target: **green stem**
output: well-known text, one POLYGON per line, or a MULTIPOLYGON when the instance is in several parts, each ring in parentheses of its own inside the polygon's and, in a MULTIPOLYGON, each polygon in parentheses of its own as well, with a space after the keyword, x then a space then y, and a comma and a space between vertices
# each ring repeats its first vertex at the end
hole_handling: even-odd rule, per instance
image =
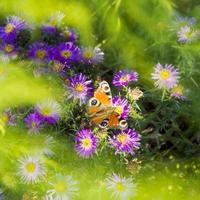
POLYGON ((166 92, 166 89, 164 89, 162 94, 161 101, 164 101, 165 96, 166 92))

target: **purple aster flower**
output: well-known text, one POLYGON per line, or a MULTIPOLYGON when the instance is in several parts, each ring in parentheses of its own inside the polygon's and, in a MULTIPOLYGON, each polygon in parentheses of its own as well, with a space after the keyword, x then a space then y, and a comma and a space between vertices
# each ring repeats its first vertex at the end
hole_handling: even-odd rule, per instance
POLYGON ((55 59, 63 63, 67 63, 68 64, 72 62, 75 62, 80 60, 80 49, 71 42, 66 42, 68 43, 61 43, 55 52, 56 52, 55 57, 55 59))
POLYGON ((53 34, 57 33, 58 29, 57 31, 57 27, 49 25, 46 25, 42 27, 42 32, 44 33, 53 34))
POLYGON ((39 115, 43 117, 44 120, 48 122, 48 123, 53 125, 57 123, 60 117, 60 114, 61 110, 60 105, 56 102, 50 99, 47 100, 47 101, 40 103, 36 106, 36 110, 39 115))
POLYGON ((93 48, 89 47, 90 48, 83 48, 82 51, 82 58, 84 63, 89 64, 97 64, 102 63, 104 59, 104 55, 103 51, 99 48, 97 47, 93 48))
POLYGON ((140 148, 140 136, 134 129, 129 128, 125 130, 119 130, 115 131, 113 138, 111 140, 111 145, 115 147, 116 149, 115 155, 116 154, 121 153, 125 154, 127 153, 133 155, 135 150, 140 148))
POLYGON ((96 151, 98 144, 98 140, 96 136, 94 134, 90 129, 85 129, 78 131, 75 140, 76 144, 75 146, 77 153, 81 156, 85 158, 88 158, 92 156, 96 151))
POLYGON ((5 109, 1 117, 1 120, 6 124, 10 126, 16 126, 16 115, 12 113, 11 109, 10 108, 6 108, 8 109, 5 109))
POLYGON ((75 74, 73 77, 69 77, 69 82, 66 86, 66 87, 69 92, 69 97, 67 98, 72 98, 80 100, 80 104, 85 103, 87 102, 88 98, 92 96, 93 92, 92 82, 91 80, 87 80, 87 77, 81 73, 82 74, 75 74))
POLYGON ((51 47, 48 45, 44 43, 39 43, 37 42, 35 43, 30 46, 28 56, 33 59, 37 62, 42 62, 49 61, 51 56, 51 47))
POLYGON ((120 72, 116 73, 113 80, 113 84, 118 87, 120 88, 124 86, 127 87, 130 81, 131 82, 136 82, 138 79, 138 73, 134 71, 130 71, 130 72, 126 70, 122 70, 124 71, 118 71, 120 72))
POLYGON ((42 127, 44 120, 42 116, 36 113, 32 113, 30 114, 25 118, 25 122, 28 129, 29 129, 29 133, 33 133, 35 134, 39 132, 42 127))
POLYGON ((186 98, 185 94, 184 96, 185 89, 182 85, 178 85, 176 86, 173 88, 172 88, 171 92, 171 96, 173 96, 178 99, 183 100, 187 99, 186 98))
POLYGON ((184 17, 180 16, 182 17, 178 17, 176 21, 176 25, 177 24, 180 26, 187 26, 185 25, 190 26, 191 26, 195 25, 197 21, 195 17, 187 18, 189 17, 184 17))
POLYGON ((78 38, 78 36, 77 32, 73 29, 69 28, 71 29, 68 28, 64 30, 61 34, 61 36, 67 39, 67 41, 74 42, 76 42, 78 38))
POLYGON ((195 40, 199 34, 199 32, 194 30, 189 26, 185 26, 181 27, 177 34, 178 38, 178 41, 182 43, 189 43, 195 40))
POLYGON ((127 99, 123 98, 122 98, 119 96, 115 96, 112 100, 113 106, 117 108, 115 108, 115 112, 117 112, 120 116, 121 118, 126 119, 128 118, 131 110, 131 108, 130 104, 129 104, 127 99))
POLYGON ((16 58, 17 57, 18 49, 15 44, 10 42, 11 43, 8 43, 4 42, 0 48, 9 58, 16 58))
POLYGON ((21 30, 26 28, 26 24, 23 20, 16 16, 10 16, 12 17, 8 17, 7 20, 6 25, 2 27, 0 27, 0 38, 1 38, 5 41, 15 41, 17 37, 17 33, 21 30))
POLYGON ((159 63, 158 63, 155 68, 155 72, 153 73, 152 74, 152 79, 155 80, 155 86, 159 88, 163 88, 170 89, 176 86, 179 78, 180 78, 180 73, 178 69, 174 69, 176 68, 171 64, 170 65, 166 64, 164 66, 159 63))

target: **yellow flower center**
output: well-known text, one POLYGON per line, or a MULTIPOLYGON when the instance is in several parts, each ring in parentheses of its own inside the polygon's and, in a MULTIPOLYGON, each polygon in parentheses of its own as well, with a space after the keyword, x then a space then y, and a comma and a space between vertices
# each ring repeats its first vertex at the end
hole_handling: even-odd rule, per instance
POLYGON ((59 72, 60 72, 64 69, 64 65, 63 65, 59 62, 55 62, 53 66, 54 71, 59 72))
POLYGON ((40 59, 45 59, 47 54, 45 50, 38 50, 37 53, 37 57, 40 59))
POLYGON ((121 182, 118 182, 116 185, 116 190, 119 192, 124 192, 126 189, 125 185, 121 182))
POLYGON ((84 91, 85 90, 85 86, 82 84, 78 83, 75 88, 77 92, 81 92, 80 93, 84 91))
POLYGON ((42 112, 44 116, 50 116, 52 114, 52 110, 50 108, 46 107, 44 108, 43 108, 42 112))
POLYGON ((55 187, 54 185, 56 191, 59 193, 64 193, 68 191, 68 186, 66 182, 62 181, 58 182, 56 185, 55 183, 55 187))
POLYGON ((8 23, 5 28, 5 32, 8 33, 14 32, 12 31, 15 29, 15 25, 11 23, 8 23))
POLYGON ((169 70, 165 69, 163 69, 160 74, 161 78, 164 80, 168 80, 171 76, 171 72, 169 70))
POLYGON ((32 162, 26 164, 26 168, 27 172, 32 173, 34 173, 36 169, 36 164, 32 162))
POLYGON ((189 31, 185 33, 186 37, 188 38, 192 38, 193 36, 193 32, 191 31, 189 31))
POLYGON ((93 51, 86 51, 84 54, 84 58, 88 59, 92 59, 94 56, 94 55, 93 51))
POLYGON ((91 140, 92 139, 86 138, 82 140, 82 143, 83 145, 86 150, 90 149, 92 143, 91 140))
POLYGON ((71 53, 70 51, 64 50, 61 52, 62 57, 66 58, 70 58, 72 54, 71 53))
POLYGON ((128 135, 124 133, 122 133, 118 135, 117 138, 120 143, 123 144, 123 145, 127 143, 128 139, 128 135))
POLYGON ((36 128, 37 126, 36 122, 32 122, 32 125, 31 123, 32 128, 36 128))
POLYGON ((9 120, 8 116, 6 114, 2 116, 1 119, 3 122, 4 123, 6 124, 9 120))
POLYGON ((183 86, 179 86, 181 85, 174 87, 172 90, 173 93, 177 93, 178 94, 183 95, 184 90, 183 86))
POLYGON ((130 76, 128 74, 123 76, 120 78, 120 80, 121 82, 125 82, 129 81, 130 76))
POLYGON ((10 53, 14 50, 14 46, 10 44, 9 44, 7 45, 6 45, 4 49, 6 51, 4 52, 10 53))
POLYGON ((116 106, 115 110, 116 114, 117 112, 120 116, 123 112, 123 106, 116 106))

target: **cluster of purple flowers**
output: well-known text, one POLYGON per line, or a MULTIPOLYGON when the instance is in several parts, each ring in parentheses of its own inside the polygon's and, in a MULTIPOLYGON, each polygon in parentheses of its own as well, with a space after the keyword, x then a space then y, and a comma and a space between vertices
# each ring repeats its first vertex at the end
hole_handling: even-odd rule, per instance
MULTIPOLYGON (((23 51, 23 57, 33 61, 37 67, 38 73, 53 72, 59 75, 64 81, 64 85, 68 99, 71 99, 79 101, 80 105, 87 104, 88 100, 94 95, 94 88, 91 80, 78 68, 82 66, 91 67, 99 64, 104 61, 104 52, 98 47, 80 47, 78 44, 78 33, 73 29, 59 26, 64 16, 60 14, 55 18, 51 18, 49 22, 44 25, 40 28, 41 34, 40 39, 32 43, 27 42, 24 46, 20 45, 20 36, 28 31, 35 31, 30 29, 25 21, 18 17, 14 16, 8 18, 4 26, 0 27, 0 48, 5 55, 18 57, 23 51)), ((37 104, 33 112, 28 114, 24 120, 29 133, 36 134, 40 132, 45 125, 45 124, 54 125, 59 121, 61 114, 60 104, 50 99, 48 100, 37 104)), ((135 130, 130 128, 128 129, 114 132, 109 144, 116 148, 116 153, 128 153, 133 154, 134 150, 139 148, 140 141, 140 137, 135 130)), ((76 150, 80 156, 87 158, 91 157, 97 150, 99 143, 99 139, 91 129, 86 128, 78 131, 75 141, 76 143, 76 150)), ((138 80, 138 72, 125 70, 124 71, 120 71, 114 76, 113 83, 118 89, 128 88, 129 84, 138 80)), ((112 104, 121 119, 127 120, 131 112, 131 106, 126 98, 119 96, 115 96, 112 100, 112 104)))
MULTIPOLYGON (((120 154, 125 155, 129 154, 134 155, 136 150, 140 149, 140 135, 132 128, 126 128, 125 130, 119 129, 121 130, 115 130, 109 140, 109 145, 115 149, 115 154, 120 154)), ((79 131, 78 130, 77 135, 75 140, 76 142, 76 150, 78 154, 82 157, 87 158, 91 157, 93 154, 97 152, 98 147, 100 143, 99 139, 95 133, 90 129, 83 129, 79 131)), ((138 76, 137 72, 133 71, 123 70, 125 71, 120 71, 114 76, 113 83, 118 89, 122 89, 123 87, 127 88, 131 82, 135 82, 138 80, 138 76)), ((119 113, 119 118, 122 119, 127 120, 131 112, 132 107, 131 105, 125 97, 119 96, 115 96, 112 100, 112 106, 115 107, 115 112, 119 113)), ((74 93, 73 89, 70 94, 70 97, 74 95, 74 93)), ((81 86, 82 91, 84 87, 81 86)), ((77 87, 72 87, 75 88, 77 87)))
POLYGON ((46 122, 51 125, 55 125, 58 121, 60 117, 60 111, 61 113, 60 105, 56 102, 50 99, 47 100, 49 101, 38 103, 38 105, 36 107, 34 112, 30 114, 25 118, 25 122, 28 129, 29 129, 29 133, 35 134, 39 133, 39 132, 44 125, 45 121, 46 122))
POLYGON ((11 57, 16 57, 19 47, 17 41, 19 35, 23 30, 27 29, 27 25, 24 20, 16 16, 12 16, 7 18, 5 25, 0 27, 0 50, 4 52, 7 55, 11 57))
MULTIPOLYGON (((140 144, 141 136, 134 130, 136 129, 128 128, 125 130, 116 130, 111 138, 110 137, 109 145, 115 149, 115 154, 121 154, 125 156, 125 155, 129 154, 134 155, 136 150, 140 149, 140 144)), ((83 129, 79 131, 78 130, 75 140, 76 143, 75 148, 78 154, 82 157, 87 158, 91 157, 95 152, 96 154, 99 144, 99 139, 95 133, 90 129, 83 129)))

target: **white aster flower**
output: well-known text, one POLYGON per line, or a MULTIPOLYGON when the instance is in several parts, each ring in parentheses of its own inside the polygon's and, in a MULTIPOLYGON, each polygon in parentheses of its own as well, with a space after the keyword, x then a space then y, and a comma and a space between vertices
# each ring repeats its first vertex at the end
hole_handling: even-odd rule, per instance
POLYGON ((29 157, 25 157, 19 160, 20 165, 19 163, 18 173, 21 178, 22 182, 27 183, 36 183, 38 182, 44 177, 45 173, 45 169, 43 163, 38 159, 37 158, 28 156, 29 157))
POLYGON ((179 42, 184 43, 189 43, 195 40, 199 34, 199 32, 195 30, 194 30, 189 26, 184 26, 182 27, 181 27, 177 34, 178 40, 179 42))
POLYGON ((116 198, 123 199, 121 200, 126 200, 133 196, 135 196, 137 193, 136 189, 136 185, 133 181, 131 177, 128 178, 122 177, 121 176, 114 173, 113 174, 112 176, 107 178, 106 180, 107 182, 107 186, 108 190, 112 192, 112 196, 116 198))
POLYGON ((45 144, 44 145, 43 154, 47 156, 47 157, 51 157, 55 155, 55 154, 52 149, 55 143, 54 138, 51 136, 47 136, 46 140, 44 142, 45 144))
POLYGON ((51 183, 52 189, 48 190, 46 195, 44 199, 47 200, 69 200, 73 199, 74 196, 78 195, 78 188, 77 186, 78 182, 74 180, 72 176, 66 175, 68 176, 64 176, 60 174, 58 174, 57 173, 55 182, 51 183))

